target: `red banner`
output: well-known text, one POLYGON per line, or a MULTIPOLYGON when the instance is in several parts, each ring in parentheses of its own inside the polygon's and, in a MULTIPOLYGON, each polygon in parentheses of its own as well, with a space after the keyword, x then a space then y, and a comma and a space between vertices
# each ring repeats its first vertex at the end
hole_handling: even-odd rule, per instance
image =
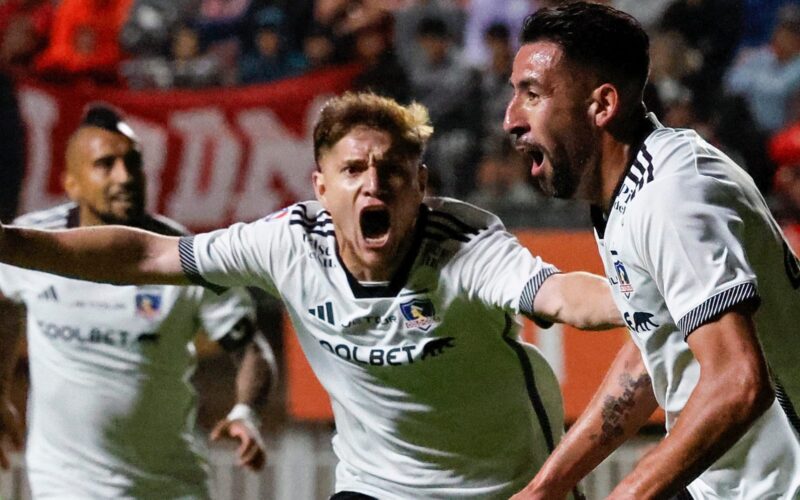
POLYGON ((78 124, 85 105, 93 101, 105 101, 122 109, 142 143, 148 182, 148 209, 168 216, 197 231, 221 227, 236 221, 253 220, 295 201, 313 197, 310 176, 313 170, 312 129, 322 104, 330 97, 349 88, 356 69, 348 66, 275 83, 241 88, 205 90, 133 91, 92 87, 58 87, 25 81, 18 89, 20 107, 27 130, 27 164, 20 213, 52 206, 65 200, 60 179, 63 168, 65 143, 78 124))

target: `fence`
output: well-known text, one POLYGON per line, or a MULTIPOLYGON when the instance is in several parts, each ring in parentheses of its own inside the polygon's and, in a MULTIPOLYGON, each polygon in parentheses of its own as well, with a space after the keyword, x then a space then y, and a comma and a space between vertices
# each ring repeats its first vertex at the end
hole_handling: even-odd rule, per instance
MULTIPOLYGON (((212 447, 210 451, 211 474, 215 500, 316 500, 327 499, 333 491, 336 458, 330 446, 331 430, 324 425, 305 426, 297 425, 285 429, 278 435, 267 437, 269 451, 268 465, 258 474, 248 472, 236 466, 233 448, 220 445, 212 447)), ((631 441, 614 453, 583 482, 584 490, 589 500, 605 497, 638 460, 647 449, 655 443, 656 437, 641 437, 631 441)), ((29 500, 30 494, 25 478, 24 465, 21 455, 12 456, 12 466, 10 470, 0 473, 0 494, 4 500, 29 500)))

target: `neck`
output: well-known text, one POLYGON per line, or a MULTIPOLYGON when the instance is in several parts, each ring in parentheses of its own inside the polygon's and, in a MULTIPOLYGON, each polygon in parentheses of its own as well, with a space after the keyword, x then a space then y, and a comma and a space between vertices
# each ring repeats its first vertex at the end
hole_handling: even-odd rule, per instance
POLYGON ((608 212, 617 188, 628 169, 639 149, 642 142, 652 130, 652 125, 650 121, 643 117, 636 119, 635 124, 625 133, 619 133, 605 132, 601 140, 600 181, 601 190, 598 194, 599 199, 594 201, 602 208, 604 212, 608 212))

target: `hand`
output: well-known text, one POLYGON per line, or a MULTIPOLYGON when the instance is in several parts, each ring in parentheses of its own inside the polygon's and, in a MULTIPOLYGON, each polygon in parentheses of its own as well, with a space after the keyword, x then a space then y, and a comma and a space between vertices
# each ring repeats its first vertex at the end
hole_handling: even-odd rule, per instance
POLYGON ((246 467, 253 471, 257 471, 262 469, 266 461, 266 453, 264 444, 258 429, 244 421, 239 419, 233 420, 223 419, 217 423, 210 435, 212 441, 216 441, 223 437, 226 437, 238 440, 240 444, 236 452, 239 460, 238 465, 246 467))
MULTIPOLYGON (((23 428, 17 410, 7 398, 0 399, 0 440, 10 443, 13 451, 21 451, 23 444, 23 428)), ((3 446, 0 446, 0 467, 7 470, 10 466, 10 462, 3 446)))

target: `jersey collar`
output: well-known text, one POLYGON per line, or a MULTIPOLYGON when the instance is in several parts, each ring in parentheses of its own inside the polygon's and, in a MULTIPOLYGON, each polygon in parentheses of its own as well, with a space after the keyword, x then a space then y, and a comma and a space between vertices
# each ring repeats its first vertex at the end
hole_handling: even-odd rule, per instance
POLYGON ((423 202, 420 207, 416 225, 414 230, 413 241, 401 264, 388 284, 384 286, 363 286, 350 272, 344 264, 339 254, 338 245, 334 245, 339 263, 346 276, 348 283, 355 298, 359 299, 366 298, 385 298, 396 297, 406 284, 412 268, 420 249, 423 238, 424 230, 427 223, 427 216, 429 209, 423 202))
MULTIPOLYGON (((647 138, 652 132, 658 128, 663 128, 663 126, 658 120, 654 113, 648 112, 645 117, 645 121, 635 143, 634 151, 628 164, 620 176, 617 184, 611 196, 609 204, 610 210, 614 207, 617 198, 622 188, 625 179, 628 175, 647 138)), ((610 212, 605 212, 600 206, 592 204, 590 207, 590 215, 592 223, 599 237, 603 238, 608 218, 610 212)))

